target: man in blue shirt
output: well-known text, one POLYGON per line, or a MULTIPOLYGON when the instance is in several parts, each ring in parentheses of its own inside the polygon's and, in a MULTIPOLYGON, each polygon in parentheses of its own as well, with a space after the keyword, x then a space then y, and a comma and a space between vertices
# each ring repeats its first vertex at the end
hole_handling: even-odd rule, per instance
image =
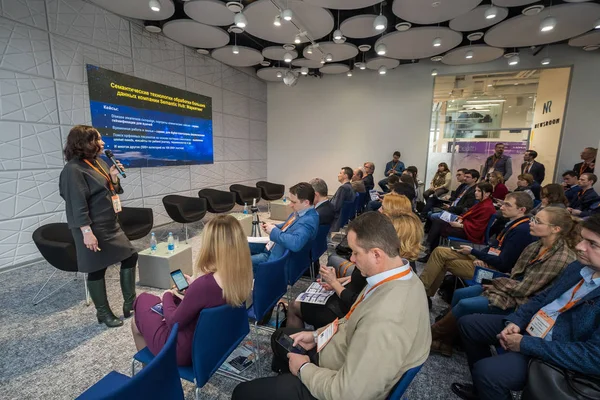
POLYGON ((565 369, 591 375, 600 375, 600 306, 600 214, 586 219, 582 224, 581 241, 576 247, 579 260, 571 263, 549 288, 532 298, 515 312, 507 316, 482 314, 467 315, 459 320, 459 326, 473 379, 473 384, 452 383, 452 391, 463 399, 511 399, 510 390, 521 391, 526 383, 529 359, 534 358, 540 359, 565 369), (489 346, 499 344, 508 352, 491 358, 489 346))
POLYGON ((393 153, 393 159, 386 164, 385 173, 385 178, 379 181, 378 183, 384 193, 389 191, 388 186, 388 178, 392 175, 396 175, 401 176, 405 168, 404 162, 400 161, 401 154, 398 150, 393 153))

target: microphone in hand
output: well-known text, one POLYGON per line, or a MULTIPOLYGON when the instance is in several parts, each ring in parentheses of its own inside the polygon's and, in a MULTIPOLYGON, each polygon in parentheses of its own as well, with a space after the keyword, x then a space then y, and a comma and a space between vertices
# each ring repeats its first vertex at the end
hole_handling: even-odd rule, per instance
POLYGON ((126 178, 126 175, 122 168, 119 165, 116 160, 112 151, 110 150, 105 150, 105 154, 108 159, 113 163, 115 167, 118 171, 120 175, 124 178, 126 178))

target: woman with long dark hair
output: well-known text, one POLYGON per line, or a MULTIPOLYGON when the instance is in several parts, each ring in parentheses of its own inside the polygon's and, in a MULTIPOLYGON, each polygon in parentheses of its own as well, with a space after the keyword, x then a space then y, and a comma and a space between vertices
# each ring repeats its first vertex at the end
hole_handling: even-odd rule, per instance
POLYGON ((435 193, 435 197, 440 197, 448 192, 450 188, 451 180, 451 176, 450 171, 448 166, 446 162, 442 162, 438 164, 438 168, 430 184, 430 187, 422 194, 425 200, 435 193))
POLYGON ((97 311, 98 323, 104 323, 109 327, 117 327, 123 325, 122 321, 114 315, 108 303, 104 276, 108 266, 121 262, 120 275, 120 284, 124 299, 123 314, 125 318, 130 317, 136 295, 135 288, 135 271, 138 255, 123 231, 118 220, 118 212, 122 211, 118 195, 124 193, 118 177, 119 172, 114 165, 110 167, 98 156, 104 151, 104 143, 99 132, 91 126, 79 125, 73 127, 69 133, 64 151, 64 155, 67 162, 60 175, 59 185, 61 197, 65 200, 67 221, 75 242, 78 270, 87 274, 89 292, 97 311))

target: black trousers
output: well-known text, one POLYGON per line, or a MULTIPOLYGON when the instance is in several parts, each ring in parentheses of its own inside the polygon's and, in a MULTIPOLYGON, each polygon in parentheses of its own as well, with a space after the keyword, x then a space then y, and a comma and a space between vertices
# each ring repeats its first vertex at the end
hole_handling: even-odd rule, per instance
MULTIPOLYGON (((129 257, 121 262, 121 269, 127 269, 135 267, 137 264, 138 257, 138 253, 134 253, 129 257)), ((97 271, 88 274, 87 281, 94 281, 104 279, 107 268, 97 271)))
POLYGON ((439 219, 432 220, 431 228, 428 233, 427 238, 428 246, 431 254, 439 244, 440 237, 447 237, 451 236, 461 238, 466 238, 466 234, 464 231, 464 229, 452 227, 448 222, 439 219))
POLYGON ((518 391, 523 390, 526 381, 529 357, 519 353, 509 351, 497 356, 491 356, 490 345, 499 346, 496 336, 505 328, 504 315, 480 314, 473 314, 459 318, 459 329, 471 372, 474 385, 480 400, 512 400, 510 390, 518 391))
MULTIPOLYGON (((288 365, 287 353, 282 347, 273 340, 278 331, 271 336, 271 345, 273 352, 273 356, 272 369, 276 372, 281 372, 278 376, 256 379, 252 381, 239 384, 234 390, 232 396, 232 400, 258 400, 262 399, 275 400, 316 400, 300 379, 290 373, 288 365)), ((313 363, 318 364, 318 356, 315 348, 307 353, 313 363)), ((289 335, 302 331, 304 329, 288 328, 279 329, 289 335)))

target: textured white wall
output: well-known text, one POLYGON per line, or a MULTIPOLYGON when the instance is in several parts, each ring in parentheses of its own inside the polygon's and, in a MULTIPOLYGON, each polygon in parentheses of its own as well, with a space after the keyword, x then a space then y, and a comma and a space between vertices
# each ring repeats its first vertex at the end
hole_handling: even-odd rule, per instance
POLYGON ((231 183, 253 184, 266 177, 267 137, 267 92, 265 83, 243 71, 231 68, 159 35, 147 33, 142 27, 89 3, 78 0, 0 0, 0 268, 29 262, 41 257, 31 239, 32 232, 40 225, 64 220, 64 204, 58 193, 58 178, 63 165, 62 144, 73 124, 91 124, 85 64, 88 63, 212 97, 213 105, 215 163, 211 165, 134 169, 128 170, 128 178, 124 180, 124 205, 153 208, 156 225, 170 222, 161 202, 163 195, 174 193, 195 196, 200 188, 210 187, 227 189, 231 183))

